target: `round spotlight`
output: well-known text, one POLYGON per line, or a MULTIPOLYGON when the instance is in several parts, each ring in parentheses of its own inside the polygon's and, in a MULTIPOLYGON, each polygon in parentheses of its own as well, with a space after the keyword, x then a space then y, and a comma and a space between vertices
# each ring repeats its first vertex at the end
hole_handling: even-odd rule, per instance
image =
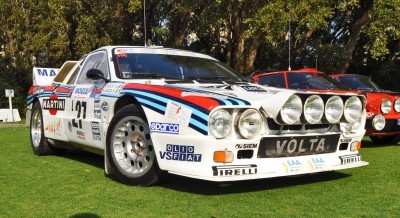
POLYGON ((394 103, 394 108, 396 112, 400 112, 400 98, 397 98, 394 103))
POLYGON ((372 121, 372 125, 375 130, 379 131, 383 130, 383 129, 385 126, 386 121, 385 120, 384 116, 380 114, 376 114, 378 115, 375 115, 372 121))
POLYGON ((304 116, 307 122, 311 124, 315 124, 319 122, 321 119, 323 115, 324 111, 324 105, 323 101, 321 97, 317 95, 313 95, 309 97, 308 97, 304 105, 304 116))
POLYGON ((232 117, 230 113, 227 110, 223 109, 218 109, 211 113, 209 119, 209 130, 210 132, 214 137, 219 139, 228 136, 231 131, 232 127, 232 117))
POLYGON ((281 118, 286 124, 293 124, 297 122, 300 118, 302 111, 302 102, 299 96, 296 95, 292 95, 285 103, 282 107, 280 112, 281 118))
POLYGON ((348 99, 347 100, 344 106, 344 116, 347 122, 352 123, 356 122, 359 117, 361 114, 363 107, 361 100, 358 97, 354 96, 353 96, 348 99))
POLYGON ((340 97, 336 96, 333 96, 328 99, 328 100, 325 107, 325 116, 328 122, 333 123, 339 123, 341 118, 343 114, 343 110, 344 104, 343 106, 343 101, 340 97))
POLYGON ((390 100, 385 98, 383 100, 382 98, 381 106, 381 110, 383 114, 386 114, 390 112, 392 107, 392 104, 390 100))
POLYGON ((262 123, 262 118, 260 114, 257 110, 253 109, 247 109, 241 114, 237 125, 239 132, 239 133, 242 137, 247 139, 251 139, 258 135, 261 129, 262 123))

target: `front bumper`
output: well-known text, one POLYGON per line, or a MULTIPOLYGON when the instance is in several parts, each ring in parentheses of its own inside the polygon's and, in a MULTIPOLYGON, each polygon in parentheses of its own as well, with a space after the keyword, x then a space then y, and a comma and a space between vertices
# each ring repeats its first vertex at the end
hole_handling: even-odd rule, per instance
POLYGON ((367 136, 380 136, 391 135, 400 134, 400 119, 386 119, 386 123, 384 128, 380 131, 375 130, 372 125, 372 119, 368 119, 367 118, 365 127, 367 136))
MULTIPOLYGON (((369 165, 367 162, 363 161, 358 151, 350 151, 350 145, 354 142, 361 142, 362 135, 347 137, 340 135, 335 151, 328 153, 310 154, 298 156, 292 155, 287 155, 276 157, 259 157, 258 153, 260 146, 261 138, 250 140, 217 140, 210 137, 198 137, 179 135, 152 133, 152 138, 158 162, 160 168, 174 174, 200 179, 212 181, 231 181, 256 179, 307 174, 326 171, 339 170, 369 165), (233 153, 234 159, 232 163, 216 163, 214 160, 214 151, 229 151, 233 153)), ((298 138, 306 136, 317 137, 322 137, 327 134, 298 134, 279 136, 269 136, 265 135, 264 137, 274 137, 278 139, 281 137, 287 137, 298 138)))

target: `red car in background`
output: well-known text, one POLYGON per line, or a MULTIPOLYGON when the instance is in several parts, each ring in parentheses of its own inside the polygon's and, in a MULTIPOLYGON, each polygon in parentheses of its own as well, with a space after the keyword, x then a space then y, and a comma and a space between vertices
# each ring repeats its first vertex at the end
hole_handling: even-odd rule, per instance
POLYGON ((364 94, 367 98, 367 103, 366 108, 367 110, 366 133, 374 143, 383 144, 387 144, 398 143, 400 140, 400 93, 382 89, 369 77, 361 75, 351 74, 335 74, 330 76, 351 89, 364 94))
POLYGON ((258 71, 252 75, 253 81, 257 84, 283 88, 307 90, 345 92, 351 91, 365 95, 367 99, 366 109, 367 113, 366 127, 366 135, 370 137, 373 142, 377 144, 389 144, 398 143, 400 139, 400 93, 396 93, 389 91, 380 89, 370 78, 360 75, 348 74, 332 75, 328 76, 322 72, 312 68, 307 68, 298 70, 269 72, 258 71))

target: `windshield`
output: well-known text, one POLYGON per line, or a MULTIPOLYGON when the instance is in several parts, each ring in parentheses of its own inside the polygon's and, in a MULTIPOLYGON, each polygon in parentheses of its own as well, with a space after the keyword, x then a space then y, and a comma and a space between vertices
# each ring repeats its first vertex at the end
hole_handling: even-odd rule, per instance
POLYGON ((122 54, 120 53, 114 54, 114 58, 117 77, 121 79, 163 79, 168 80, 171 82, 187 82, 210 83, 227 83, 244 82, 245 78, 235 71, 218 61, 210 59, 190 56, 186 56, 154 53, 129 53, 127 52, 122 54))
POLYGON ((339 81, 343 84, 354 90, 361 90, 365 89, 366 90, 370 89, 372 90, 376 90, 380 89, 372 80, 371 78, 365 76, 357 75, 345 75, 341 76, 338 76, 339 81))
POLYGON ((318 73, 312 74, 305 72, 298 72, 294 73, 292 72, 287 74, 288 88, 295 89, 305 89, 336 90, 347 90, 347 88, 336 81, 332 79, 328 76, 322 73, 318 73))

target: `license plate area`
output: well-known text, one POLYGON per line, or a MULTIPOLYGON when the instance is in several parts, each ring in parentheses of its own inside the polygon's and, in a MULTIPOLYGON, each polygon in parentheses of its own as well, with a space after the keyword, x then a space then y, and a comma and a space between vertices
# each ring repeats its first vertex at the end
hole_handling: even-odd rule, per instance
POLYGON ((310 155, 315 154, 332 153, 337 150, 338 143, 340 136, 339 134, 335 134, 331 135, 305 136, 279 137, 270 137, 262 138, 260 142, 258 153, 258 158, 288 157, 310 155))

